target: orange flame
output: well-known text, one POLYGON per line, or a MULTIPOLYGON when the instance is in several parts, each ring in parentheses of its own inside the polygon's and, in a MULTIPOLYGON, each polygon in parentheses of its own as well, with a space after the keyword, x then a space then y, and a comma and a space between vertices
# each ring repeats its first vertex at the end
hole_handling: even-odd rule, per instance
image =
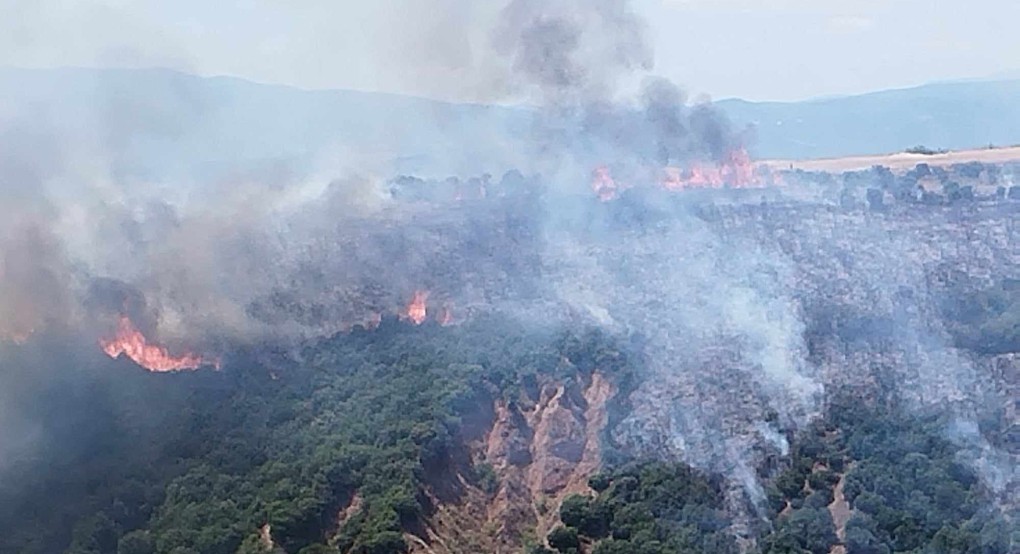
POLYGON ((429 295, 428 291, 419 290, 415 292, 411 301, 406 308, 404 316, 414 324, 419 325, 425 321, 427 316, 427 302, 429 295))
POLYGON ((736 188, 748 188, 764 186, 755 173, 755 167, 745 149, 739 148, 729 153, 725 160, 715 164, 695 163, 684 170, 673 167, 666 168, 664 176, 660 183, 667 190, 681 190, 695 188, 721 188, 725 186, 736 188))
POLYGON ((112 339, 100 339, 100 345, 106 354, 115 359, 124 354, 140 366, 153 372, 167 372, 198 369, 201 365, 212 365, 218 368, 219 362, 210 362, 195 354, 190 353, 177 357, 171 356, 166 348, 149 344, 143 334, 137 330, 128 317, 121 315, 116 336, 112 339))
MULTIPOLYGON (((737 148, 729 153, 723 160, 715 163, 705 162, 693 162, 684 167, 664 167, 658 184, 668 190, 675 191, 699 188, 755 188, 764 187, 770 184, 781 184, 780 180, 770 172, 766 166, 757 167, 752 161, 747 151, 743 148, 737 148)), ((593 171, 591 187, 599 199, 604 202, 615 199, 621 190, 628 188, 617 183, 606 166, 600 166, 593 171)))

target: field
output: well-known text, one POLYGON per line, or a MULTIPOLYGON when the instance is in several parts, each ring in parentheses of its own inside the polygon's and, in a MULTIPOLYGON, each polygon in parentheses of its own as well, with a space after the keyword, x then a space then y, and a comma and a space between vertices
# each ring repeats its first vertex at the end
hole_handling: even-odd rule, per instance
POLYGON ((797 169, 807 171, 821 171, 837 173, 867 169, 877 165, 885 166, 894 171, 911 169, 920 163, 926 163, 932 166, 947 166, 970 162, 995 163, 1006 163, 1020 160, 1020 146, 1000 148, 990 148, 953 151, 931 155, 906 153, 902 152, 893 154, 798 160, 765 160, 760 163, 776 170, 797 169))

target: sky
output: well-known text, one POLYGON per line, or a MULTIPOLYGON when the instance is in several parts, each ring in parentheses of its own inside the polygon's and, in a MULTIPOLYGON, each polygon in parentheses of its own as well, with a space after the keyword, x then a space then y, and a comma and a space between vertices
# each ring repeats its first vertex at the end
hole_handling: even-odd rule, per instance
MULTIPOLYGON (((483 52, 477 45, 484 40, 500 2, 493 0, 161 0, 0 0, 0 67, 166 67, 203 75, 227 75, 312 89, 337 88, 395 92, 455 100, 489 101, 472 77, 483 52)), ((634 9, 645 17, 655 54, 655 73, 671 79, 696 94, 716 98, 740 97, 752 100, 791 100, 905 87, 934 81, 992 77, 1020 77, 1020 1, 1004 0, 633 0, 634 9)))

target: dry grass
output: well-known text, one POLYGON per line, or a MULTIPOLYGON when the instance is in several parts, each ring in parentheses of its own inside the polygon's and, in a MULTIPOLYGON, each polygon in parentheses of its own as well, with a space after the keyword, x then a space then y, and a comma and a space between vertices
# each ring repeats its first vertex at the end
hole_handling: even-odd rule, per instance
POLYGON ((909 169, 920 163, 926 163, 933 166, 945 166, 967 162, 1000 163, 1015 161, 1020 161, 1020 146, 1001 148, 991 148, 955 151, 931 155, 900 153, 881 155, 805 160, 764 160, 759 163, 777 170, 799 169, 809 171, 841 172, 867 169, 876 165, 882 165, 894 170, 904 170, 909 169))

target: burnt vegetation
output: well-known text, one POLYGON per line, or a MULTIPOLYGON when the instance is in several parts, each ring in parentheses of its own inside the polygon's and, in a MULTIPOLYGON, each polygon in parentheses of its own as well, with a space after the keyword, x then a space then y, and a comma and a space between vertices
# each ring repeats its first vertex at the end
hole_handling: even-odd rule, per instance
MULTIPOLYGON (((553 506, 559 522, 542 537, 521 537, 521 549, 533 553, 662 554, 677 552, 734 553, 750 548, 769 554, 825 554, 840 546, 849 554, 917 553, 1006 554, 1018 539, 1012 519, 945 430, 955 423, 944 411, 909 407, 895 378, 885 368, 827 396, 821 414, 803 430, 786 429, 787 452, 769 451, 756 471, 764 497, 744 507, 755 516, 749 530, 735 535, 733 506, 727 504, 726 476, 679 461, 649 459, 619 447, 612 433, 639 399, 633 396, 645 374, 644 337, 620 335, 586 325, 540 331, 511 317, 478 316, 451 328, 429 321, 419 327, 387 316, 376 329, 355 328, 350 332, 307 343, 298 354, 243 347, 224 360, 224 370, 162 375, 143 372, 126 360, 111 361, 100 354, 69 356, 63 337, 38 336, 2 352, 0 364, 18 387, 9 397, 30 399, 42 440, 6 468, 0 492, 0 551, 33 554, 253 554, 266 552, 384 554, 412 551, 436 511, 435 480, 459 464, 465 445, 495 400, 525 398, 538 382, 604 373, 616 387, 604 436, 604 468, 589 478, 587 490, 553 506)), ((981 285, 951 272, 943 274, 938 315, 959 349, 979 357, 1016 355, 1020 286, 1011 278, 981 285)), ((803 298, 808 320, 803 337, 820 365, 827 347, 849 352, 887 348, 902 322, 827 300, 803 298)), ((489 464, 475 463, 466 483, 492 497, 501 487, 500 476, 489 464)), ((1015 430, 991 412, 975 425, 1005 448, 1015 430)), ((708 221, 725 221, 732 213, 705 205, 695 215, 708 221)), ((911 294, 902 291, 897 298, 910 306, 911 294)), ((866 215, 875 205, 853 208, 866 215)), ((628 213, 625 198, 616 214, 628 213)))
MULTIPOLYGON (((519 551, 594 554, 760 551, 769 554, 825 554, 842 547, 848 554, 927 553, 995 554, 1015 551, 1015 485, 997 454, 1015 455, 1016 413, 967 390, 985 384, 1002 400, 1014 397, 1020 347, 1020 275, 1016 270, 1017 167, 973 164, 944 167, 922 164, 902 173, 880 167, 838 175, 790 171, 783 187, 669 191, 652 185, 615 189, 613 198, 562 201, 537 178, 510 171, 503 176, 435 182, 405 176, 390 182, 384 199, 399 217, 363 221, 312 248, 313 256, 263 294, 248 298, 243 314, 261 323, 321 330, 374 315, 382 321, 282 346, 270 340, 238 346, 224 337, 222 369, 151 375, 126 359, 110 360, 89 340, 53 328, 2 343, 0 409, 0 551, 30 554, 329 554, 385 554, 416 551, 436 538, 435 515, 474 492, 488 501, 508 498, 506 471, 470 451, 500 401, 519 419, 554 384, 591 381, 596 372, 613 384, 600 441, 601 469, 559 503, 542 497, 520 511, 537 513, 535 529, 507 538, 519 551), (419 297, 412 275, 437 291, 418 318, 379 315, 407 297, 379 289, 396 280, 419 297), (348 264, 325 265, 341 244, 355 261, 367 243, 374 263, 356 282, 329 280, 348 264), (443 326, 435 308, 467 299, 457 325, 443 326), (803 367, 774 361, 803 344, 803 367), (691 305, 691 320, 669 318, 691 305), (770 383, 765 363, 780 369, 770 383)), ((534 454, 517 443, 507 457, 512 465, 534 454)), ((563 386, 561 403, 588 407, 563 386)), ((469 551, 473 547, 453 544, 440 552, 469 551)))
POLYGON ((206 96, 200 81, 171 72, 144 72, 135 91, 127 72, 101 73, 75 89, 67 78, 8 86, 15 107, 2 110, 0 173, 0 553, 39 554, 744 554, 1004 554, 1017 552, 1017 381, 1020 365, 1019 165, 941 164, 938 151, 914 147, 928 164, 833 174, 778 169, 751 161, 753 132, 655 74, 649 27, 629 0, 455 2, 389 11, 400 21, 364 27, 385 46, 361 62, 382 71, 392 53, 410 57, 398 72, 418 86, 436 78, 487 105, 462 106, 393 97, 406 107, 392 112, 370 96, 305 92, 278 103, 217 78, 206 96))

